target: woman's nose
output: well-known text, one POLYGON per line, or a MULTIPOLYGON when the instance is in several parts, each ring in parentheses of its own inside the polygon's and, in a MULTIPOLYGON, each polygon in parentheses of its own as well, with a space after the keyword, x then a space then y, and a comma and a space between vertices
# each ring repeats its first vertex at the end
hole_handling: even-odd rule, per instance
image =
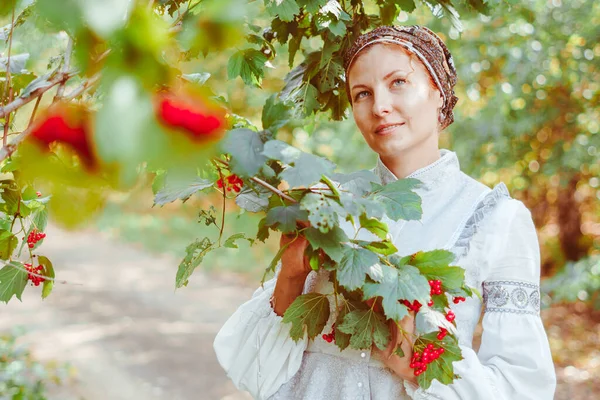
POLYGON ((373 109, 372 111, 375 116, 381 117, 386 115, 390 113, 392 109, 392 100, 390 95, 384 91, 381 91, 374 93, 373 109))

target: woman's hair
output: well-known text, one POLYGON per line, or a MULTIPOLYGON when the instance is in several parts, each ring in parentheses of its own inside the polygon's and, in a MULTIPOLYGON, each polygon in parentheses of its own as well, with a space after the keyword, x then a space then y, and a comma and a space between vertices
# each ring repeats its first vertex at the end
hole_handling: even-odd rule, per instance
POLYGON ((444 100, 444 104, 441 109, 439 119, 442 130, 454 121, 453 109, 458 100, 454 92, 457 76, 452 57, 444 42, 432 31, 425 27, 414 25, 416 26, 385 26, 379 27, 358 37, 352 46, 348 48, 344 55, 344 65, 346 76, 346 90, 350 103, 352 104, 351 95, 349 89, 348 74, 353 63, 363 51, 376 44, 394 44, 402 46, 409 54, 416 56, 428 71, 434 88, 439 90, 444 100))

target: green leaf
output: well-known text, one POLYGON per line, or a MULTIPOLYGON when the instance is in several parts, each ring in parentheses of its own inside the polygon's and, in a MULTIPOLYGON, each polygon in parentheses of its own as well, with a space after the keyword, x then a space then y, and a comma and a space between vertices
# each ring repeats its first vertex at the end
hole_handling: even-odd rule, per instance
MULTIPOLYGON (((351 301, 345 299, 339 312, 335 323, 336 327, 342 325, 345 317, 349 313, 358 309, 355 302, 351 301)), ((345 333, 338 329, 335 329, 335 344, 339 347, 341 351, 347 348, 350 344, 351 334, 345 333)))
POLYGON ((407 220, 420 220, 422 213, 421 202, 421 198, 412 190, 419 186, 421 182, 415 179, 410 178, 405 178, 382 186, 372 183, 374 190, 368 198, 381 202, 386 211, 386 213, 392 220, 397 221, 400 219, 407 220))
POLYGON ((394 4, 398 5, 401 9, 401 10, 406 12, 409 13, 413 12, 416 8, 416 6, 414 0, 392 0, 394 4))
POLYGON ((46 228, 48 221, 48 210, 45 208, 37 211, 33 214, 33 218, 32 223, 33 227, 39 231, 44 231, 46 228))
POLYGON ((361 246, 375 253, 384 255, 388 256, 394 254, 398 252, 398 250, 395 246, 391 241, 385 241, 379 242, 376 241, 372 242, 368 242, 361 246))
POLYGON ((416 300, 425 305, 429 297, 430 287, 428 281, 420 274, 417 268, 410 266, 403 266, 398 269, 384 264, 382 266, 382 277, 381 281, 376 283, 366 282, 363 287, 364 299, 368 299, 376 297, 382 297, 382 303, 385 314, 388 318, 398 321, 408 314, 406 307, 397 301, 405 299, 411 302, 416 300))
POLYGON ((244 233, 236 233, 238 234, 234 234, 227 239, 226 240, 223 245, 223 247, 230 248, 238 248, 238 246, 236 243, 237 240, 242 239, 248 240, 251 244, 253 243, 253 239, 249 238, 246 237, 244 233))
POLYGON ((266 0, 265 3, 267 10, 271 16, 278 16, 281 21, 289 22, 293 20, 295 15, 296 15, 300 12, 300 8, 295 0, 266 0))
POLYGON ((287 124, 293 117, 293 112, 289 106, 283 102, 277 101, 277 95, 273 95, 268 98, 262 111, 262 121, 263 129, 275 132, 287 124))
POLYGON ((266 226, 266 217, 259 221, 257 233, 257 239, 263 242, 264 244, 267 239, 268 239, 270 235, 270 231, 268 226, 266 226))
POLYGON ((258 192, 249 187, 245 187, 236 197, 235 201, 238 206, 248 211, 256 213, 259 212, 264 211, 267 209, 269 202, 268 198, 272 192, 271 192, 266 189, 263 191, 259 189, 258 192))
POLYGON ((318 100, 319 93, 318 89, 309 83, 304 83, 300 89, 298 98, 297 102, 302 116, 307 117, 311 115, 316 111, 320 109, 321 106, 318 100))
POLYGON ((247 49, 236 52, 229 60, 227 68, 229 80, 240 76, 247 85, 252 85, 260 87, 261 82, 264 75, 264 69, 267 58, 262 52, 254 49, 247 49))
POLYGON ((401 358, 405 357, 405 354, 401 347, 398 344, 398 346, 394 352, 394 354, 401 358))
POLYGON ((23 266, 20 262, 13 261, 1 268, 0 271, 0 301, 7 303, 11 299, 13 295, 20 300, 28 279, 28 274, 26 271, 22 270, 23 266))
POLYGON ((182 78, 190 82, 196 83, 200 85, 204 85, 211 76, 211 74, 207 72, 201 72, 203 73, 182 74, 182 78))
POLYGON ((353 290, 362 286, 365 282, 366 276, 374 265, 375 266, 379 260, 379 257, 371 251, 360 248, 355 248, 347 246, 344 246, 343 251, 343 256, 339 264, 337 272, 337 278, 341 285, 345 286, 348 290, 353 290))
POLYGON ((455 266, 422 266, 417 268, 419 269, 421 274, 425 276, 429 280, 440 280, 442 283, 443 290, 451 290, 461 288, 464 283, 465 270, 463 268, 455 266))
POLYGON ((359 218, 360 226, 365 229, 374 234, 383 240, 386 240, 389 233, 388 225, 374 218, 368 218, 365 214, 361 214, 359 218))
POLYGON ((266 157, 262 154, 264 145, 258 133, 249 129, 236 129, 228 132, 223 140, 222 147, 224 151, 230 154, 232 158, 230 164, 232 172, 242 177, 251 177, 256 175, 266 161, 266 157))
POLYGON ((213 184, 212 180, 203 179, 196 176, 192 182, 180 182, 182 181, 171 182, 168 178, 166 181, 166 185, 160 190, 159 190, 154 199, 154 205, 164 206, 164 205, 178 200, 182 200, 182 202, 186 202, 193 194, 197 192, 212 186, 213 184))
POLYGON ((193 272, 200 264, 207 253, 213 249, 213 244, 208 237, 201 240, 197 240, 186 247, 186 255, 179 265, 176 277, 176 288, 180 288, 183 286, 187 286, 189 279, 193 272))
POLYGON ((336 166, 330 160, 306 153, 302 153, 298 159, 293 164, 293 166, 286 168, 279 176, 288 183, 292 188, 297 187, 309 187, 319 181, 322 175, 330 175, 334 170, 336 166))
POLYGON ((19 241, 16 236, 9 231, 2 229, 0 232, 0 259, 5 260, 10 258, 14 250, 17 246, 19 241))
POLYGON ((328 27, 331 33, 336 36, 339 37, 343 37, 346 33, 347 27, 346 29, 346 24, 343 20, 339 20, 337 21, 331 22, 328 27))
POLYGON ((319 72, 318 83, 318 89, 322 92, 327 92, 334 89, 336 86, 336 80, 341 78, 344 74, 344 69, 340 62, 332 58, 328 62, 323 69, 319 72))
POLYGON ((453 363, 463 359, 460 348, 455 338, 448 335, 440 342, 437 338, 437 332, 433 332, 420 336, 416 341, 414 347, 416 351, 422 352, 425 347, 431 343, 437 348, 441 345, 445 351, 440 357, 429 364, 427 370, 417 377, 419 386, 425 390, 429 388, 433 380, 436 379, 441 383, 445 385, 451 384, 454 380, 460 377, 454 373, 453 363))
POLYGON ((411 256, 409 264, 418 267, 426 266, 431 267, 436 267, 438 266, 443 267, 447 266, 453 262, 455 258, 455 254, 450 251, 446 250, 432 250, 434 251, 422 252, 418 252, 411 256))
POLYGON ((326 196, 322 193, 307 193, 302 199, 300 203, 300 208, 309 212, 308 219, 312 226, 318 229, 323 233, 327 233, 331 229, 338 225, 338 223, 340 216, 344 217, 345 211, 336 201, 326 196))
MULTIPOLYGON (((55 272, 53 266, 51 262, 47 257, 43 256, 38 256, 38 260, 39 264, 45 266, 41 274, 47 277, 51 278, 55 278, 55 272)), ((42 294, 42 299, 44 299, 50 294, 52 290, 54 285, 54 281, 49 279, 45 279, 43 283, 42 294)))
POLYGON ((327 4, 329 0, 297 0, 298 5, 303 6, 305 7, 307 12, 313 14, 320 10, 319 9, 327 4))
POLYGON ((294 204, 289 206, 282 206, 271 208, 268 212, 266 218, 266 226, 277 226, 282 233, 289 233, 297 230, 297 220, 307 221, 308 217, 308 212, 301 210, 298 204, 294 204))
POLYGON ((330 314, 330 306, 329 301, 326 295, 315 293, 309 293, 297 297, 285 312, 282 321, 285 323, 291 323, 290 336, 294 341, 300 340, 307 333, 309 339, 314 339, 318 334, 322 332, 326 324, 330 314))
POLYGON ((351 335, 350 342, 350 346, 355 349, 370 349, 374 343, 379 349, 384 350, 386 349, 390 339, 390 331, 383 317, 371 309, 367 310, 355 310, 345 315, 342 325, 336 325, 336 329, 344 333, 351 335))
POLYGON ((333 261, 340 262, 344 254, 343 251, 344 248, 343 243, 349 240, 344 231, 336 225, 329 232, 323 233, 319 230, 313 227, 309 227, 304 233, 304 235, 314 249, 322 249, 333 261))

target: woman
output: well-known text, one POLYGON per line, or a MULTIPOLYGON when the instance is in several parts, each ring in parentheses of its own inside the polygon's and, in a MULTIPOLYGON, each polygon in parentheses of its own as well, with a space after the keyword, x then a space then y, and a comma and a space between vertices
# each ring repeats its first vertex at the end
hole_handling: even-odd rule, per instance
MULTIPOLYGON (((229 319, 216 337, 214 345, 221 364, 238 387, 249 391, 255 398, 276 400, 373 399, 515 400, 524 399, 549 400, 554 396, 555 375, 547 339, 539 314, 540 255, 536 232, 529 212, 521 202, 511 199, 503 183, 490 189, 461 172, 456 154, 438 147, 439 132, 453 122, 452 110, 457 101, 453 88, 456 82, 456 73, 450 53, 440 38, 425 27, 381 27, 361 36, 345 55, 347 90, 356 123, 368 144, 380 156, 375 171, 385 184, 408 176, 424 182, 418 192, 422 199, 423 216, 421 221, 400 221, 389 228, 400 255, 441 248, 450 250, 456 254, 455 264, 465 269, 466 283, 484 294, 483 304, 476 296, 451 307, 456 316, 459 342, 464 359, 453 364, 460 378, 446 386, 436 381, 426 390, 419 388, 409 364, 412 355, 409 341, 402 342, 405 358, 390 354, 392 349, 364 351, 349 349, 340 352, 336 345, 318 337, 313 341, 301 340, 297 343, 289 338, 289 325, 281 322, 281 316, 298 295, 309 292, 330 293, 327 271, 312 272, 303 254, 308 242, 303 239, 295 240, 284 253, 280 271, 229 319), (471 348, 473 333, 483 308, 483 340, 477 353, 471 348)), ((436 329, 417 318, 416 331, 425 332, 436 329)), ((409 316, 401 324, 410 332, 415 330, 415 321, 409 316)), ((336 316, 332 314, 324 331, 329 332, 336 316)), ((283 245, 291 238, 282 237, 283 245)))

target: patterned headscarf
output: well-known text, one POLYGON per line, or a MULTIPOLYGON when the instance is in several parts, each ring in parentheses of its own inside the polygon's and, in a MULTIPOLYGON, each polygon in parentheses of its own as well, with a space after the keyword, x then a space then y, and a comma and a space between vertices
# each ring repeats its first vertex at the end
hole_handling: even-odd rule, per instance
POLYGON ((344 65, 346 76, 346 88, 349 100, 352 103, 348 82, 348 75, 349 69, 356 58, 363 50, 377 43, 389 43, 401 45, 411 53, 416 55, 426 68, 433 79, 444 100, 444 104, 440 112, 439 119, 443 130, 454 121, 453 109, 458 100, 453 89, 457 80, 457 75, 451 54, 441 39, 431 30, 422 26, 415 25, 413 26, 382 26, 360 36, 344 54, 344 65))

